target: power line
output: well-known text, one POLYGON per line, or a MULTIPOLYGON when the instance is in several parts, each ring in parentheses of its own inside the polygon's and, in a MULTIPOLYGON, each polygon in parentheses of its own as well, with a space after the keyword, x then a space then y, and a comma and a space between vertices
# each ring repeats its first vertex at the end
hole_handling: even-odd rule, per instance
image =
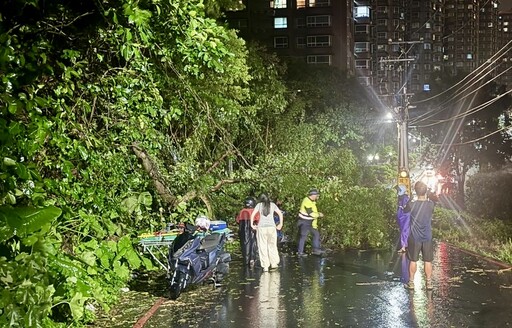
MULTIPOLYGON (((471 144, 480 141, 489 137, 495 134, 505 130, 511 128, 511 126, 505 126, 501 128, 488 134, 478 138, 471 140, 459 143, 454 143, 449 146, 457 146, 471 144)), ((433 145, 437 145, 442 146, 442 144, 433 143, 433 145)))
MULTIPOLYGON (((486 70, 484 75, 474 82, 473 80, 482 73, 477 71, 482 71, 502 58, 511 48, 507 48, 508 45, 512 43, 512 40, 511 40, 485 63, 469 74, 463 79, 455 85, 439 94, 424 100, 413 103, 416 104, 431 100, 442 95, 455 87, 463 82, 475 72, 477 72, 476 76, 473 77, 457 90, 455 95, 441 104, 436 108, 422 114, 414 119, 414 123, 420 122, 433 116, 438 113, 448 109, 448 107, 442 107, 447 104, 454 101, 463 99, 478 91, 484 86, 490 83, 505 73, 512 68, 512 67, 507 69, 491 79, 484 84, 480 86, 476 89, 467 94, 463 95, 462 98, 458 99, 464 92, 475 85, 482 80, 489 74, 493 71, 489 70, 486 70), (500 54, 500 53, 504 48, 506 51, 500 54), (468 86, 465 85, 471 82, 473 82, 468 86), (493 58, 497 56, 499 58, 493 58)), ((500 63, 498 66, 502 64, 500 63)))

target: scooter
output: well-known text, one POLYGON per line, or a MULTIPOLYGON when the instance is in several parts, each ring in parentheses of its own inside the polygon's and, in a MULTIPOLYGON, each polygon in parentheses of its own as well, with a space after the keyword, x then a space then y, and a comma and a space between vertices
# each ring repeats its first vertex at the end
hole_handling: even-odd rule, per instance
POLYGON ((227 228, 216 231, 211 231, 198 230, 195 225, 186 224, 183 228, 184 231, 176 237, 173 244, 169 249, 168 260, 170 269, 168 273, 170 296, 173 300, 177 299, 180 295, 188 286, 201 283, 208 280, 213 282, 215 288, 219 286, 219 282, 228 274, 231 255, 223 249, 228 236, 227 228))

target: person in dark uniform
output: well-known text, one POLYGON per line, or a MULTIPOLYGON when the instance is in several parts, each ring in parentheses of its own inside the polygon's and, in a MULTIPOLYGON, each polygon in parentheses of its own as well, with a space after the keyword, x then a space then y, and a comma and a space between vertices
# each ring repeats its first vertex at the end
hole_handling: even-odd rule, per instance
MULTIPOLYGON (((244 202, 244 207, 239 213, 236 218, 236 221, 239 225, 239 231, 238 233, 239 237, 242 256, 244 265, 253 266, 257 258, 257 248, 256 235, 255 231, 251 228, 250 219, 252 213, 256 204, 256 200, 252 197, 247 197, 244 202)), ((255 219, 256 223, 259 219, 259 215, 256 215, 255 219)))

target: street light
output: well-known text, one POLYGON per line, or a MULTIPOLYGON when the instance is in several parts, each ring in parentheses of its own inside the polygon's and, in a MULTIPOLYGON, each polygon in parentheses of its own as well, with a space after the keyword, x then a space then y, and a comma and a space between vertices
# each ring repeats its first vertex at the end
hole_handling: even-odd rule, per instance
POLYGON ((367 157, 368 161, 371 162, 376 161, 377 163, 380 159, 380 157, 378 153, 374 154, 369 154, 367 157))

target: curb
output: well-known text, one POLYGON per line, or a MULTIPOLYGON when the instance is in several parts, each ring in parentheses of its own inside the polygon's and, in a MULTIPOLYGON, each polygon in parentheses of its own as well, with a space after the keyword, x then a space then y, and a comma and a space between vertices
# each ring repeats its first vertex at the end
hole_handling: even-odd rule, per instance
POLYGON ((159 298, 149 310, 134 324, 133 328, 143 328, 146 323, 153 315, 164 301, 167 299, 163 298, 159 298))
POLYGON ((510 264, 503 262, 500 261, 477 253, 476 252, 461 248, 452 244, 446 242, 442 242, 452 248, 462 252, 476 257, 499 266, 505 269, 511 269, 512 267, 510 264))

